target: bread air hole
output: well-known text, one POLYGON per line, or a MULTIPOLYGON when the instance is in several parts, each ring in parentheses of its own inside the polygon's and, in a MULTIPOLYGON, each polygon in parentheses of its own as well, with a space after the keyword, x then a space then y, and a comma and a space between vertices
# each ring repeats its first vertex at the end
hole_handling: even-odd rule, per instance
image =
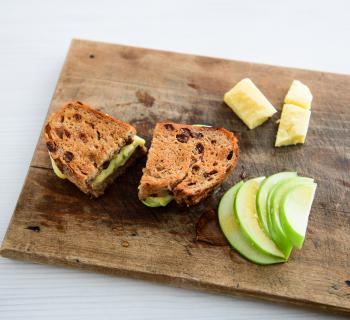
POLYGON ((214 169, 215 170, 211 170, 213 171, 203 173, 204 178, 205 178, 210 181, 211 179, 212 181, 212 177, 210 176, 217 174, 218 172, 218 171, 214 169))
POLYGON ((55 128, 55 132, 57 136, 61 139, 63 138, 64 131, 62 127, 58 127, 60 128, 55 128))

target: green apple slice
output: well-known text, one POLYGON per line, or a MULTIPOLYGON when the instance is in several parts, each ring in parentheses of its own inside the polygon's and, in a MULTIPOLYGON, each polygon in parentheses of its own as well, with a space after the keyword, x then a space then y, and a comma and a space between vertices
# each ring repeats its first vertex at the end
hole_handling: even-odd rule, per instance
POLYGON ((212 127, 212 126, 204 124, 192 124, 192 126, 206 127, 210 127, 208 128, 212 127))
POLYGON ((292 243, 295 246, 300 249, 302 246, 304 241, 308 223, 309 216, 317 185, 316 183, 309 183, 296 186, 287 192, 283 197, 280 208, 280 219, 284 230, 288 238, 292 243))
POLYGON ((264 231, 260 225, 256 207, 256 195, 260 185, 264 177, 249 180, 243 185, 241 187, 237 193, 234 205, 234 212, 236 217, 240 224, 241 230, 248 240, 250 242, 260 251, 265 254, 281 258, 285 258, 283 253, 269 237, 264 231))
POLYGON ((173 196, 169 194, 164 194, 166 195, 155 197, 147 197, 146 199, 142 200, 141 200, 146 206, 151 207, 156 207, 165 206, 174 199, 174 196, 173 196))
POLYGON ((66 177, 62 171, 58 168, 55 162, 52 158, 50 154, 50 157, 53 170, 56 175, 57 176, 62 179, 66 179, 66 177))
POLYGON ((295 177, 280 182, 274 187, 273 187, 268 196, 269 224, 270 235, 274 241, 281 250, 285 255, 287 257, 289 257, 293 246, 291 242, 286 235, 281 224, 279 212, 281 201, 286 193, 293 188, 298 185, 305 184, 309 184, 313 183, 313 179, 305 177, 295 177))
POLYGON ((267 219, 268 219, 267 202, 268 195, 270 190, 278 183, 289 178, 297 176, 297 172, 281 172, 270 176, 264 180, 261 184, 257 194, 256 202, 257 210, 261 225, 264 227, 265 232, 269 234, 269 229, 267 219))
POLYGON ((234 215, 233 205, 235 200, 236 195, 238 191, 245 182, 241 181, 229 189, 224 195, 221 200, 219 204, 218 211, 218 216, 219 224, 223 233, 230 244, 235 249, 243 256, 247 259, 255 263, 263 265, 278 263, 284 262, 286 260, 273 256, 264 254, 259 250, 255 247, 248 240, 243 234, 240 229, 239 223, 234 215))

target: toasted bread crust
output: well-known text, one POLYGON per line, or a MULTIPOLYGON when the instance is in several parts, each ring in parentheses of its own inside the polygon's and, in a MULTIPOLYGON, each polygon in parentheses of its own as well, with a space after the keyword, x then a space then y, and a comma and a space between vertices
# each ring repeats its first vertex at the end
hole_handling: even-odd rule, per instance
MULTIPOLYGON (((91 182, 101 171, 106 163, 111 160, 114 155, 118 153, 123 146, 131 142, 136 133, 136 129, 130 125, 92 108, 88 105, 79 101, 72 101, 64 104, 60 110, 50 116, 45 127, 45 134, 46 144, 51 157, 55 162, 58 168, 64 173, 68 180, 75 184, 82 192, 89 194, 98 194, 91 188, 91 182)), ((103 193, 100 189, 99 194, 103 193)))
POLYGON ((235 166, 237 161, 239 152, 238 147, 237 140, 233 133, 223 128, 219 128, 203 127, 166 122, 168 123, 158 123, 155 128, 151 147, 148 156, 147 164, 142 177, 139 188, 139 198, 144 199, 150 196, 160 196, 166 192, 173 194, 177 203, 188 205, 195 205, 206 197, 231 173, 235 166))

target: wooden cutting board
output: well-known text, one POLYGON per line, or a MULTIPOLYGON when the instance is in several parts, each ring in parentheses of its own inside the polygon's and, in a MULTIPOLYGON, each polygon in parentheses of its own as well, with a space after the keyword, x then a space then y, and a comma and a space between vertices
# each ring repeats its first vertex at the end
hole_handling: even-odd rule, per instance
POLYGON ((79 99, 134 125, 141 136, 146 137, 149 145, 155 123, 166 119, 182 123, 196 123, 209 124, 234 131, 240 141, 240 158, 235 171, 213 196, 200 205, 189 209, 172 204, 165 208, 147 208, 137 200, 137 187, 145 161, 140 161, 115 183, 104 196, 92 201, 67 181, 58 179, 52 171, 45 145, 40 136, 26 180, 1 249, 1 255, 5 257, 78 268, 111 274, 141 278, 173 285, 235 295, 243 295, 275 301, 315 307, 331 311, 350 313, 350 80, 350 76, 271 66, 85 41, 73 40, 48 112, 56 111, 67 100, 79 99), (301 251, 294 250, 288 263, 263 267, 248 262, 238 254, 223 240, 216 223, 215 211, 221 195, 239 179, 272 174, 283 170, 296 170, 302 175, 314 177, 318 184, 317 192, 311 215, 306 241, 301 251), (223 94, 243 77, 250 77, 276 107, 280 109, 284 97, 293 79, 299 79, 310 87, 314 95, 310 128, 305 145, 277 149, 273 147, 279 113, 271 120, 254 130, 249 130, 223 102, 223 94))

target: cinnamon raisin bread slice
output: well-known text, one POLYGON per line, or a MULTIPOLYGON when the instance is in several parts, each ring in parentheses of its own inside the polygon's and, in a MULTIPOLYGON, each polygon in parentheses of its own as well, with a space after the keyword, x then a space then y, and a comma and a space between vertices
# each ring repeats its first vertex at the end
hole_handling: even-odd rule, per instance
POLYGON ((238 149, 237 140, 234 134, 223 128, 217 128, 179 124, 167 122, 157 124, 154 130, 152 144, 148 154, 147 164, 139 185, 139 199, 149 206, 164 206, 174 199, 178 204, 195 205, 205 198, 231 173, 235 166, 238 158, 238 149))
POLYGON ((66 103, 58 112, 51 114, 45 128, 45 133, 46 143, 55 173, 61 178, 66 178, 77 186, 81 191, 92 196, 97 197, 103 194, 106 187, 114 181, 116 177, 122 173, 135 159, 145 154, 146 150, 144 146, 145 141, 136 135, 136 131, 134 127, 109 115, 102 113, 79 101, 66 103))

